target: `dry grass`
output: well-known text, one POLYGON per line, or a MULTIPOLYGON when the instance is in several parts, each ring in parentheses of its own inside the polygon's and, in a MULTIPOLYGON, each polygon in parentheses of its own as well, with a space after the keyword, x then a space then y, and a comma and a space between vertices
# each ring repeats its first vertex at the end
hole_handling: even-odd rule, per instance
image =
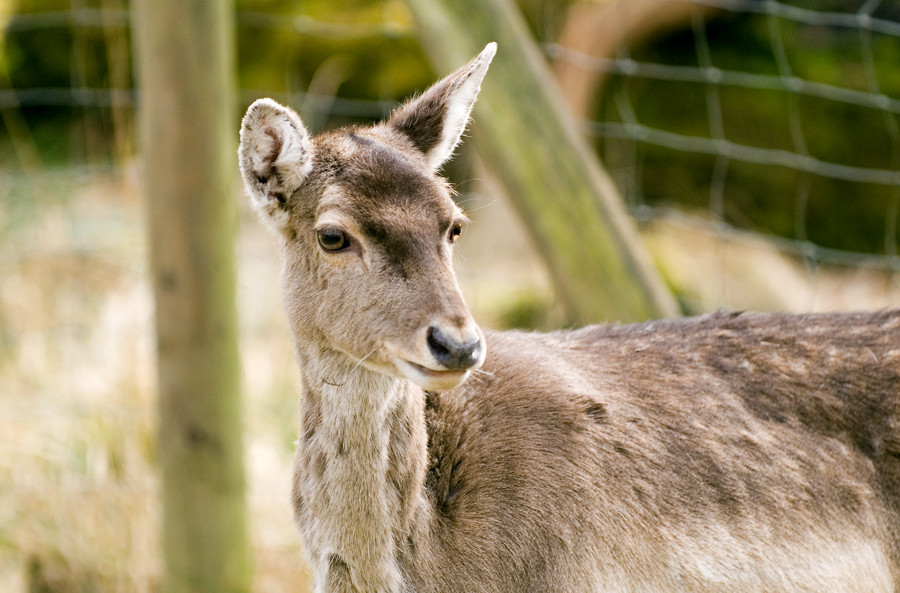
POLYGON ((33 199, 34 216, 9 231, 0 249, 3 272, 0 287, 0 319, 3 325, 0 352, 0 487, 0 582, 4 591, 152 591, 158 574, 156 480, 153 470, 152 355, 149 328, 151 305, 141 266, 143 244, 133 192, 123 181, 111 181, 89 192, 77 191, 67 199, 24 192, 16 199, 33 199), (108 234, 92 233, 95 227, 109 229, 108 234))
MULTIPOLYGON (((122 177, 60 183, 55 189, 69 194, 56 198, 23 192, 23 198, 35 200, 35 212, 5 235, 0 250, 0 582, 3 592, 92 593, 140 593, 157 591, 160 571, 158 483, 154 462, 155 408, 151 297, 146 275, 140 203, 133 179, 122 177)), ((256 575, 255 592, 303 592, 309 589, 289 508, 289 484, 298 376, 278 304, 274 245, 252 220, 242 226, 239 286, 247 420, 247 469, 256 575)), ((0 211, 0 222, 12 215, 0 211)))
POLYGON ((651 223, 644 231, 644 236, 660 267, 684 303, 695 313, 719 308, 801 312, 875 309, 900 305, 900 274, 885 267, 849 267, 821 264, 815 266, 798 258, 785 255, 768 239, 747 233, 718 234, 714 226, 702 218, 674 214, 651 223))
MULTIPOLYGON (((157 480, 154 463, 154 374, 151 329, 152 307, 146 275, 140 204, 134 180, 127 175, 26 185, 14 199, 29 200, 33 211, 12 211, 13 198, 0 202, 0 227, 7 227, 0 248, 0 590, 11 593, 149 593, 158 590, 159 573, 157 480)), ((295 438, 298 376, 278 298, 275 241, 243 210, 239 252, 239 291, 246 404, 248 489, 256 569, 255 592, 308 592, 309 581, 292 521, 289 503, 292 444, 295 438)), ((646 232, 667 276, 699 310, 731 304, 752 308, 831 308, 877 306, 900 301, 897 277, 858 272, 814 276, 764 243, 726 245, 703 229, 659 223, 646 232)), ((546 311, 553 294, 525 236, 504 203, 472 196, 466 206, 475 221, 461 247, 459 261, 461 279, 477 317, 489 326, 502 325, 512 312, 546 311)), ((553 324, 552 308, 536 322, 553 324)))

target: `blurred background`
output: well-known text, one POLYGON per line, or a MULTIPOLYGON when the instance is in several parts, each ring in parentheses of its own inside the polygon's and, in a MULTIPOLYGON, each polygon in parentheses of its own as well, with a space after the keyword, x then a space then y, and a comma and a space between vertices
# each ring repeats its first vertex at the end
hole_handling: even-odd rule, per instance
MULTIPOLYGON (((900 67, 900 4, 876 0, 634 0, 608 1, 520 0, 516 3, 576 122, 612 179, 660 275, 686 315, 720 308, 797 311, 872 308, 900 304, 900 67)), ((130 8, 126 0, 0 0, 0 592, 150 592, 159 590, 160 572, 153 310, 141 189, 142 161, 136 138, 136 91, 130 8)), ((400 0, 237 0, 235 11, 238 101, 234 116, 234 148, 241 115, 253 98, 270 96, 296 108, 312 132, 375 120, 446 72, 433 70, 407 4, 400 0)), ((289 508, 291 458, 296 429, 298 376, 279 302, 276 243, 256 221, 241 193, 235 164, 233 201, 241 216, 236 241, 240 344, 245 398, 246 462, 255 592, 303 592, 310 586, 289 508)), ((446 171, 473 222, 461 244, 458 264, 465 294, 484 326, 550 329, 568 322, 539 250, 474 151, 465 144, 446 171)))

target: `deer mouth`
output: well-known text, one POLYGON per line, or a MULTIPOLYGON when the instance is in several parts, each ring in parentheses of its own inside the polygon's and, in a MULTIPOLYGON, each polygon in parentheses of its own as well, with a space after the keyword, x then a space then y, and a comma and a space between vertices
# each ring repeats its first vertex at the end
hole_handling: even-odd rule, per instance
POLYGON ((441 370, 433 369, 417 363, 400 358, 395 356, 393 363, 401 375, 428 391, 439 391, 451 389, 461 384, 467 377, 470 369, 458 370, 441 370))

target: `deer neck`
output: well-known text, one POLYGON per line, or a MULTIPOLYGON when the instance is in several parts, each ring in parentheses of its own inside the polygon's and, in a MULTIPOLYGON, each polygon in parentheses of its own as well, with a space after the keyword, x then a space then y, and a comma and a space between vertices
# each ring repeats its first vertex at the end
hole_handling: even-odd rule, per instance
POLYGON ((350 579, 359 590, 396 591, 400 587, 399 552, 406 547, 413 528, 426 510, 424 488, 427 459, 427 440, 424 417, 424 395, 420 388, 406 380, 392 378, 365 368, 339 352, 297 348, 304 386, 301 407, 301 435, 298 441, 295 483, 296 512, 310 560, 336 579, 350 579))

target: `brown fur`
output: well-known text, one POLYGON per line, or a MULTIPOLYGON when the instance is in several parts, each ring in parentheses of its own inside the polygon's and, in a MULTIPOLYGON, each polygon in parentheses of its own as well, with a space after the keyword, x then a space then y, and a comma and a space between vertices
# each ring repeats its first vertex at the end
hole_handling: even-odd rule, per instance
POLYGON ((427 482, 441 521, 453 526, 452 537, 441 538, 435 557, 447 559, 440 567, 460 568, 435 590, 475 590, 499 571, 509 571, 497 580, 517 584, 502 590, 769 591, 893 591, 899 579, 898 535, 900 482, 900 310, 877 313, 817 315, 717 314, 698 318, 619 327, 605 326, 548 335, 510 333, 488 334, 487 375, 479 375, 456 390, 430 396, 427 415, 431 457, 427 482), (587 580, 576 587, 569 576, 546 568, 581 564, 578 554, 589 556, 587 580), (703 580, 701 565, 724 581, 703 580), (867 558, 862 545, 873 545, 880 558, 867 558), (620 572, 607 580, 598 575, 620 572))
POLYGON ((296 114, 266 99, 252 105, 242 125, 241 166, 251 199, 281 240, 283 298, 303 376, 302 417, 296 459, 293 505, 318 592, 723 592, 742 593, 803 592, 884 593, 898 590, 900 569, 900 310, 870 313, 802 315, 720 313, 704 317, 542 334, 481 332, 474 324, 456 283, 451 261, 454 228, 465 220, 435 171, 454 149, 494 50, 490 49, 401 109, 387 123, 309 137, 296 114), (329 251, 316 242, 322 228, 349 238, 341 249, 329 251))

